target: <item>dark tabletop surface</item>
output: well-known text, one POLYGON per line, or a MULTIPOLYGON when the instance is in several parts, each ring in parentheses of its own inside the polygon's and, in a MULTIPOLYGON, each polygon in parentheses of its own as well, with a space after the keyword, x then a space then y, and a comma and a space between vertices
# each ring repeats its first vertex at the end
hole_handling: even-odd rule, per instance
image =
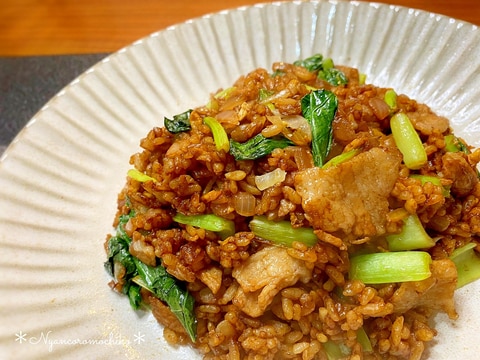
POLYGON ((82 55, 35 56, 29 57, 0 57, 0 155, 6 149, 8 145, 25 125, 55 94, 90 67, 109 54, 87 54, 82 55))

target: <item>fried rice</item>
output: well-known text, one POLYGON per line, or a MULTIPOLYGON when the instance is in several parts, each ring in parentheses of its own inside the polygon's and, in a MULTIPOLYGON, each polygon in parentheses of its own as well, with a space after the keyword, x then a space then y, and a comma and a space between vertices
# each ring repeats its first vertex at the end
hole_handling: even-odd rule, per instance
MULTIPOLYGON (((173 346, 194 346, 204 359, 421 359, 425 349, 437 334, 431 319, 439 311, 457 319, 453 295, 457 285, 457 269, 451 257, 455 250, 469 244, 479 250, 480 220, 480 185, 476 167, 480 159, 480 151, 471 149, 455 136, 459 151, 450 151, 446 140, 454 136, 448 120, 436 114, 427 106, 399 93, 390 104, 385 95, 393 90, 366 83, 358 69, 342 66, 335 66, 346 78, 346 83, 333 84, 301 64, 278 62, 269 70, 260 68, 240 77, 231 87, 214 92, 207 103, 186 113, 190 129, 174 133, 161 126, 152 129, 140 143, 142 150, 131 156, 130 162, 137 175, 130 175, 118 197, 118 211, 113 225, 118 227, 123 216, 131 215, 124 223, 123 232, 129 239, 128 254, 150 267, 162 267, 183 286, 194 299, 195 337, 191 337, 167 304, 145 286, 138 287, 141 301, 163 326, 163 336, 173 346), (431 256, 430 276, 422 280, 371 284, 350 277, 351 260, 356 254, 389 252, 387 236, 401 231, 405 218, 412 214, 417 216, 433 244, 424 250, 431 256), (332 141, 326 161, 354 150, 351 158, 327 167, 315 166, 311 148, 312 138, 302 112, 302 99, 316 89, 325 89, 337 96, 338 105, 332 125, 332 141), (238 160, 227 150, 221 148, 204 118, 214 118, 224 130, 230 142, 244 143, 259 134, 268 139, 280 136, 290 140, 289 146, 274 148, 270 153, 255 159, 238 160), (407 167, 393 138, 389 120, 398 112, 407 115, 420 138, 428 160, 417 169, 407 167), (311 228, 316 238, 313 245, 294 239, 290 245, 278 244, 253 233, 250 223, 257 216, 272 222, 288 221, 293 229, 311 228), (234 232, 226 236, 203 227, 175 221, 177 213, 187 216, 210 214, 234 223, 234 232), (432 177, 439 181, 424 181, 413 175, 432 177)), ((118 261, 113 261, 111 288, 127 294, 126 287, 136 282, 127 279, 128 269, 118 261)), ((109 253, 109 242, 115 235, 108 235, 105 247, 109 253)))

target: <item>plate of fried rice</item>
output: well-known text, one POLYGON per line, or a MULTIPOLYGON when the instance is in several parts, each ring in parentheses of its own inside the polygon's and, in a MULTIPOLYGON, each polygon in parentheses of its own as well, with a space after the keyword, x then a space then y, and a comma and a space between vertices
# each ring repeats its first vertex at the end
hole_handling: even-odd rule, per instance
POLYGON ((478 256, 480 233, 480 59, 480 29, 472 24, 419 10, 366 2, 302 1, 261 4, 214 13, 156 32, 105 58, 62 90, 37 113, 0 158, 0 266, 3 272, 0 301, 0 359, 69 358, 124 359, 475 359, 478 353, 477 330, 480 324, 480 260, 478 256))

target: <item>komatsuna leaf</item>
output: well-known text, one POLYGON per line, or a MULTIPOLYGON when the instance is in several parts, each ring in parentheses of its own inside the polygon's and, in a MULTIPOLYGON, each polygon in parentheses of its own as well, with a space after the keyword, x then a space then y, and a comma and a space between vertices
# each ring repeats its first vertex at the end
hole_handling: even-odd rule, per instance
POLYGON ((194 297, 189 293, 185 287, 180 285, 177 279, 170 275, 163 266, 152 267, 143 263, 139 259, 134 258, 138 273, 142 279, 147 289, 167 304, 172 312, 178 319, 184 327, 193 342, 196 340, 196 331, 197 321, 194 312, 194 297))
POLYGON ((325 89, 319 89, 311 92, 303 97, 301 101, 302 114, 306 119, 310 125, 312 136, 312 153, 315 166, 322 167, 330 150, 332 142, 332 125, 338 105, 338 99, 334 93, 325 89))
POLYGON ((271 153, 274 149, 279 148, 284 148, 295 144, 292 141, 282 136, 277 136, 269 138, 264 137, 262 134, 259 134, 243 143, 240 143, 230 139, 230 154, 237 160, 254 160, 265 156, 271 153))
POLYGON ((182 113, 175 115, 174 115, 172 119, 170 119, 166 117, 164 119, 164 123, 165 127, 169 132, 174 133, 178 133, 188 131, 191 129, 190 119, 190 115, 192 111, 190 109, 182 113))

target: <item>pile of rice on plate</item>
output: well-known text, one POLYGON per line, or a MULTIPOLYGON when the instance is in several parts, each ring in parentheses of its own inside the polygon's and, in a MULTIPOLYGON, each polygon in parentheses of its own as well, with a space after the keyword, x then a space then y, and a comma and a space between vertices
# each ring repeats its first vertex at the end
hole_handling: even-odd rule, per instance
POLYGON ((206 359, 419 359, 436 335, 431 319, 437 312, 445 312, 451 320, 457 318, 453 296, 455 290, 479 276, 480 186, 477 165, 480 160, 480 150, 474 150, 453 134, 447 119, 432 112, 430 108, 390 89, 370 85, 356 68, 334 65, 331 59, 315 56, 292 63, 275 62, 270 70, 259 68, 239 78, 231 87, 213 92, 207 104, 165 119, 165 127, 154 127, 140 143, 142 151, 131 156, 126 184, 118 197, 118 210, 114 223, 116 230, 104 243, 108 259, 105 265, 113 278, 110 287, 128 296, 133 309, 150 309, 163 328, 163 336, 173 346, 193 346, 206 359))

